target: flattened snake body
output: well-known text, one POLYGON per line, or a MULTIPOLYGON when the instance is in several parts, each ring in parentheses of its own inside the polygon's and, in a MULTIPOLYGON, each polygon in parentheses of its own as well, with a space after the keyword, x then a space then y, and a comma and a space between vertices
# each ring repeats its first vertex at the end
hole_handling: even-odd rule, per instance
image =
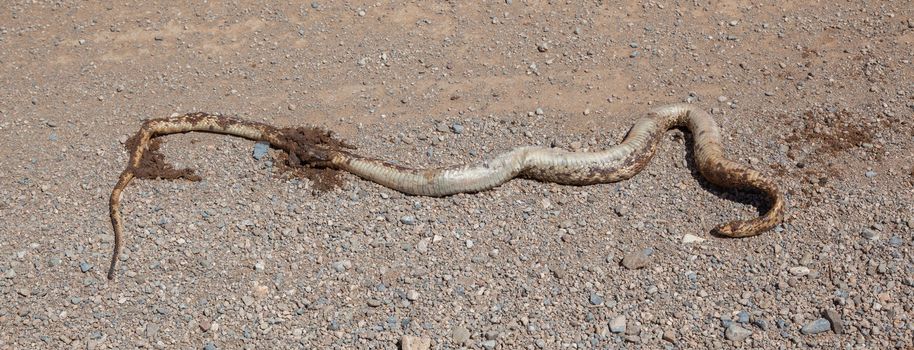
POLYGON ((783 218, 784 200, 775 183, 758 172, 724 157, 718 126, 706 112, 687 104, 678 104, 655 109, 646 116, 638 119, 621 143, 599 152, 571 152, 560 149, 539 147, 518 147, 481 163, 442 168, 412 169, 357 155, 346 149, 303 142, 287 129, 281 129, 265 124, 225 116, 196 113, 146 121, 129 143, 130 158, 111 194, 109 208, 116 240, 107 279, 114 279, 116 265, 124 242, 120 201, 122 192, 132 179, 138 176, 144 156, 151 152, 152 139, 159 136, 196 131, 231 135, 258 141, 268 141, 272 146, 289 152, 290 158, 311 166, 332 168, 346 171, 365 179, 407 194, 423 196, 442 196, 488 190, 517 177, 570 185, 587 185, 625 180, 640 172, 653 156, 662 135, 670 128, 685 127, 693 134, 695 164, 704 178, 720 187, 761 193, 767 197, 769 206, 767 212, 756 218, 727 222, 713 229, 716 233, 729 237, 745 237, 757 235, 776 226, 783 218))

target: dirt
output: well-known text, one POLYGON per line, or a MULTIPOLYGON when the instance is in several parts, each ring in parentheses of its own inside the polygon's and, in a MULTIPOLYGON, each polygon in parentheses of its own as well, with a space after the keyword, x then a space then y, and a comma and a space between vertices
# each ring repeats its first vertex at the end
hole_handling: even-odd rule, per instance
POLYGON ((0 349, 47 348, 269 348, 396 349, 402 344, 429 344, 435 349, 911 348, 914 344, 914 62, 914 6, 909 2, 688 1, 597 2, 500 0, 481 2, 431 2, 133 3, 10 1, 0 11, 0 250, 0 349), (439 198, 407 196, 352 176, 295 164, 321 162, 320 144, 347 149, 322 130, 331 130, 365 155, 407 167, 440 167, 482 161, 517 146, 536 145, 591 152, 619 142, 636 118, 658 106, 683 101, 709 111, 720 126, 726 155, 773 178, 787 198, 787 220, 770 232, 746 239, 724 239, 709 232, 720 223, 759 215, 753 197, 712 188, 690 169, 689 137, 676 129, 663 135, 655 156, 639 174, 621 183, 571 186, 516 179, 490 191, 439 198), (104 276, 113 245, 107 205, 109 194, 130 157, 124 146, 145 120, 200 111, 268 124, 312 141, 292 158, 279 148, 258 160, 251 157, 254 141, 203 133, 168 135, 144 161, 146 173, 124 191, 125 249, 115 283, 104 276), (632 270, 620 262, 631 255, 647 265, 632 270), (157 181, 145 177, 195 177, 201 181, 157 181))

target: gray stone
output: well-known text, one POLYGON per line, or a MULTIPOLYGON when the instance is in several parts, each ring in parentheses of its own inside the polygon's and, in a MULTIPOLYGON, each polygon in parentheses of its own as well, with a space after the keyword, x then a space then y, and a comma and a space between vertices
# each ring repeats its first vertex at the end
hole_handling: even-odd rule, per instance
POLYGON ((429 350, 431 347, 431 339, 427 338, 407 335, 403 335, 400 340, 400 350, 429 350))
POLYGON ((624 315, 620 315, 611 320, 609 324, 610 331, 614 333, 621 333, 625 332, 627 323, 627 319, 624 315))
POLYGON ((259 160, 266 156, 269 148, 269 143, 261 141, 262 142, 256 142, 254 146, 252 156, 257 160, 259 160))
POLYGON ((338 272, 342 272, 346 270, 352 266, 352 264, 350 260, 340 260, 342 261, 338 261, 331 264, 333 269, 338 272))
POLYGON ((750 319, 750 314, 745 311, 740 311, 737 316, 737 321, 744 324, 749 323, 750 319))
POLYGON ((830 322, 832 331, 833 331, 837 334, 843 334, 845 330, 844 323, 839 314, 836 310, 832 309, 827 309, 824 313, 825 318, 830 322))
POLYGON ((461 124, 457 123, 453 123, 451 127, 453 133, 458 134, 462 134, 464 130, 464 128, 461 124))
POLYGON ((538 115, 544 115, 544 110, 541 108, 536 108, 535 110, 535 114, 538 115))
POLYGON ((466 327, 460 326, 456 326, 451 331, 451 337, 453 341, 457 344, 461 345, 465 345, 469 341, 470 335, 469 331, 466 327))
POLYGON ((604 301, 603 297, 595 293, 592 293, 589 300, 592 305, 600 305, 604 303, 604 301))
POLYGON ((205 350, 214 350, 218 349, 214 343, 209 342, 205 344, 203 348, 205 350))
POLYGON ((867 171, 866 170, 865 175, 868 178, 872 178, 876 176, 878 174, 874 171, 867 171))
POLYGON ((415 225, 416 223, 416 218, 413 216, 409 215, 405 215, 400 218, 400 222, 406 225, 415 225))
POLYGON ((496 348, 497 342, 494 340, 487 340, 482 343, 483 348, 487 349, 488 350, 492 350, 496 348))
POLYGON ((81 262, 79 265, 81 272, 85 273, 92 269, 93 266, 90 264, 86 262, 81 262))
POLYGON ((650 263, 650 259, 645 251, 641 250, 636 252, 630 253, 624 256, 622 261, 622 265, 631 270, 640 269, 646 267, 650 263))
POLYGON ((864 228, 861 233, 861 236, 869 240, 875 240, 879 239, 879 233, 872 229, 868 228, 864 228))
POLYGON ((831 324, 826 318, 820 318, 815 320, 808 323, 801 328, 801 333, 809 335, 817 334, 825 332, 831 329, 831 324))
POLYGON ((725 336, 728 340, 735 341, 740 342, 738 341, 743 341, 753 334, 751 331, 740 326, 734 323, 727 327, 725 332, 725 336))

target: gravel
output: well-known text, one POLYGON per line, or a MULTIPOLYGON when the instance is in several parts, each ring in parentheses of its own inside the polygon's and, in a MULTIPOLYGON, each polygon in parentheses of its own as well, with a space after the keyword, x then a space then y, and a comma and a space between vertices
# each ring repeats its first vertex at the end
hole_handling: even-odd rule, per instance
POLYGON ((823 318, 819 318, 810 322, 806 324, 802 327, 801 332, 804 334, 810 335, 817 334, 829 331, 831 328, 831 323, 827 319, 823 318))
POLYGON ((256 142, 253 148, 252 155, 254 159, 259 160, 266 156, 268 153, 269 147, 269 143, 265 142, 256 142))
POLYGON ((465 7, 433 2, 347 5, 341 3, 273 3, 251 10, 229 2, 201 9, 189 2, 119 4, 99 2, 15 3, 3 16, 0 26, 0 146, 0 210, 0 348, 201 348, 210 343, 222 349, 258 348, 391 349, 408 334, 441 348, 551 349, 658 348, 805 348, 902 349, 914 347, 911 306, 914 222, 912 101, 914 66, 910 52, 912 12, 905 2, 882 2, 876 11, 864 2, 812 3, 725 8, 709 2, 645 2, 613 12, 594 2, 487 2, 465 7), (572 187, 517 178, 483 193, 431 198, 405 195, 345 173, 342 186, 323 193, 297 171, 287 172, 285 153, 248 140, 204 132, 159 137, 163 158, 175 167, 194 169, 202 181, 135 179, 123 193, 124 251, 115 282, 104 278, 113 243, 106 205, 110 189, 128 162, 126 146, 145 119, 197 111, 228 114, 281 127, 316 125, 333 131, 356 148, 351 151, 408 167, 453 166, 480 161, 517 146, 556 147, 584 153, 619 143, 635 120, 653 107, 684 101, 714 113, 728 157, 771 177, 788 199, 786 222, 759 236, 728 240, 711 232, 718 223, 755 216, 762 197, 709 185, 694 168, 691 133, 675 129, 660 135, 655 155, 641 173, 619 183, 572 187), (805 335, 801 330, 822 316, 833 331, 805 335), (726 335, 731 326, 753 332, 738 344, 726 335), (609 323, 625 314, 625 330, 614 334, 609 323), (460 345, 451 334, 460 325, 468 332, 460 345))
POLYGON ((609 324, 609 328, 611 332, 616 333, 623 333, 626 331, 627 321, 626 317, 623 314, 612 319, 609 324))
POLYGON ((725 337, 729 340, 739 342, 743 341, 752 335, 752 331, 751 331, 740 326, 735 324, 730 324, 726 329, 725 333, 725 337))

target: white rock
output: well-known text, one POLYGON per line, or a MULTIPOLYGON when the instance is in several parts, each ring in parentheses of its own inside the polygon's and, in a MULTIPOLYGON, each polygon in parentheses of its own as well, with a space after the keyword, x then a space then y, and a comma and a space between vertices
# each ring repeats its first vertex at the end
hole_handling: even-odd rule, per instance
POLYGON ((690 234, 685 234, 682 239, 682 243, 687 244, 704 242, 706 239, 690 234))

